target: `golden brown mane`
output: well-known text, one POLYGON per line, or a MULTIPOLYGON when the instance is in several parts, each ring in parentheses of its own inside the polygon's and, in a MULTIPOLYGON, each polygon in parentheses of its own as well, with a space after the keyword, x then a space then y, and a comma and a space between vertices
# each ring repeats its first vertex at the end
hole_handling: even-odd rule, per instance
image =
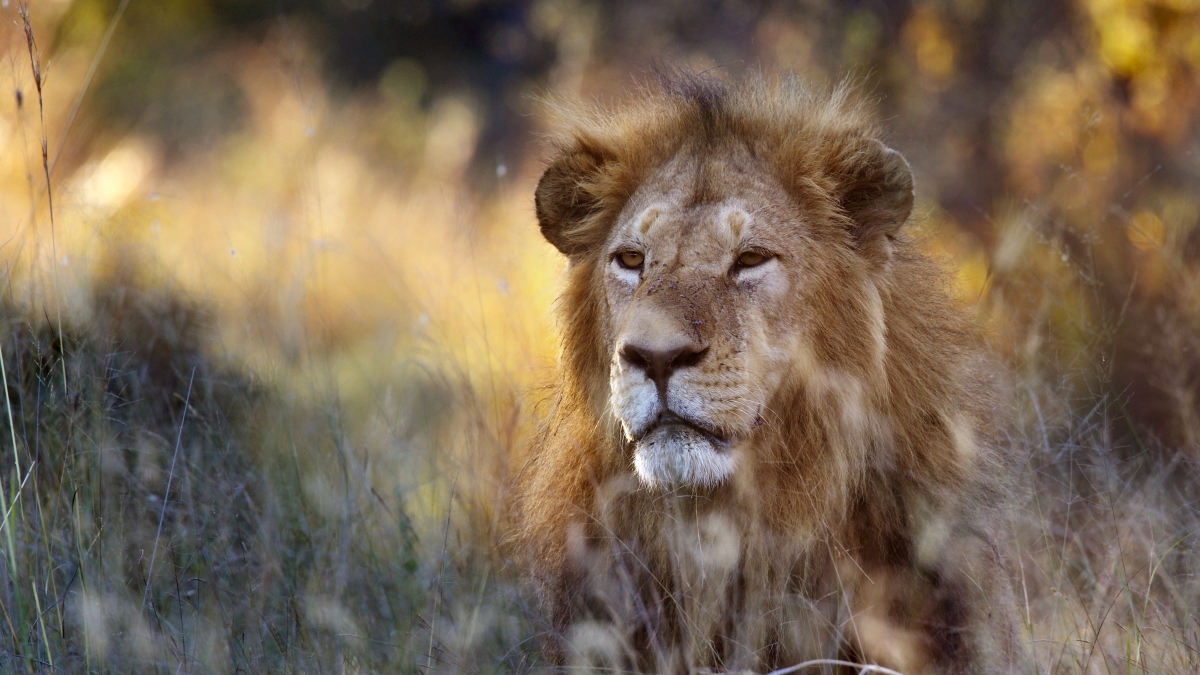
POLYGON ((554 158, 537 189, 536 206, 543 235, 571 260, 558 310, 562 335, 561 382, 552 413, 521 479, 522 541, 558 637, 556 660, 588 651, 577 625, 643 624, 609 633, 627 656, 621 663, 645 669, 766 667, 827 650, 830 640, 842 654, 936 672, 1004 672, 1019 652, 1007 600, 1008 586, 991 531, 1010 473, 997 430, 995 376, 977 331, 950 300, 940 271, 898 231, 913 205, 908 164, 878 140, 879 130, 848 87, 820 90, 793 79, 752 78, 732 84, 714 78, 675 74, 660 78, 619 107, 605 111, 559 102, 551 105, 561 129, 550 140, 554 158), (763 173, 787 198, 735 192, 744 201, 774 203, 806 224, 786 236, 805 238, 804 285, 783 312, 810 331, 791 354, 786 378, 768 397, 731 482, 709 490, 654 491, 638 484, 630 470, 630 443, 610 410, 610 372, 618 330, 605 294, 606 240, 664 169, 687 163, 688 183, 670 197, 686 207, 719 202, 730 194, 731 168, 763 173), (672 532, 683 521, 716 530, 699 538, 736 548, 727 569, 707 552, 694 561, 704 578, 707 564, 724 570, 721 583, 690 581, 672 532), (791 601, 806 605, 806 620, 831 626, 798 630, 807 637, 786 636, 754 614, 779 611, 791 601), (879 603, 907 603, 906 617, 877 616, 879 603), (961 583, 969 568, 981 580, 982 594, 961 583), (614 608, 631 604, 641 607, 629 614, 614 608))

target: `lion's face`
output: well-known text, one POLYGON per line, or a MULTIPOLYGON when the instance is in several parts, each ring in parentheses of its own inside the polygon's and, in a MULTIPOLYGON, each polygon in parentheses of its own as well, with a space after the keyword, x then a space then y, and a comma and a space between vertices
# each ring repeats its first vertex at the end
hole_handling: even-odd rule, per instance
POLYGON ((599 424, 606 416, 620 431, 638 477, 647 487, 712 488, 727 482, 740 466, 752 474, 762 452, 787 431, 779 422, 804 399, 830 423, 804 429, 819 445, 836 442, 865 448, 864 392, 881 382, 885 336, 881 296, 874 279, 886 277, 894 236, 913 206, 911 173, 903 157, 853 124, 853 113, 789 117, 786 124, 757 110, 751 98, 744 109, 712 107, 702 99, 667 100, 631 121, 596 122, 585 115, 540 179, 534 198, 542 234, 571 260, 570 280, 563 298, 565 368, 599 424))
POLYGON ((695 183, 697 162, 682 154, 643 183, 616 221, 601 258, 611 352, 609 405, 634 449, 633 467, 644 484, 657 487, 717 486, 731 477, 756 428, 763 424, 769 402, 792 366, 806 327, 795 309, 805 292, 805 277, 813 277, 805 251, 814 241, 804 236, 804 220, 779 184, 744 155, 703 162, 710 176, 705 200, 696 201, 692 190, 679 190, 680 183, 695 183))

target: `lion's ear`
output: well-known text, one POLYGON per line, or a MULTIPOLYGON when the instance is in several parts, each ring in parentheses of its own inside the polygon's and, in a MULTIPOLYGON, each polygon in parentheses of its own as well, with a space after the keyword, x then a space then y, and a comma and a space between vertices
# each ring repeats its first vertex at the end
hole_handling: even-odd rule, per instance
POLYGON ((585 252, 590 243, 582 225, 599 207, 599 198, 588 188, 594 188, 603 163, 600 159, 587 152, 576 152, 559 158, 548 167, 540 179, 535 192, 535 210, 543 236, 560 251, 569 257, 585 252))
POLYGON ((853 222, 853 233, 857 246, 863 250, 875 249, 884 237, 893 237, 910 215, 914 201, 912 173, 908 163, 901 154, 875 139, 866 139, 855 154, 848 169, 841 205, 853 222))

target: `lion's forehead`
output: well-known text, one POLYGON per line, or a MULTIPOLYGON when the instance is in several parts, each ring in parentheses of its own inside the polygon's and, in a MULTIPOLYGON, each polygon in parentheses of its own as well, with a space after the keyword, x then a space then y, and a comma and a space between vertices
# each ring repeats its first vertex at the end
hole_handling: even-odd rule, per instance
POLYGON ((657 263, 673 262, 694 269, 715 264, 723 266, 727 257, 741 245, 743 238, 756 226, 761 227, 742 200, 735 197, 714 204, 682 205, 673 200, 660 200, 652 202, 631 216, 625 227, 648 248, 649 257, 657 263))
POLYGON ((749 159, 738 154, 700 158, 681 153, 648 175, 623 209, 613 234, 613 240, 619 244, 632 240, 657 248, 659 254, 676 254, 692 259, 680 261, 693 264, 702 263, 715 255, 723 255, 743 244, 751 237, 778 240, 786 236, 784 221, 800 219, 787 192, 772 174, 749 159))

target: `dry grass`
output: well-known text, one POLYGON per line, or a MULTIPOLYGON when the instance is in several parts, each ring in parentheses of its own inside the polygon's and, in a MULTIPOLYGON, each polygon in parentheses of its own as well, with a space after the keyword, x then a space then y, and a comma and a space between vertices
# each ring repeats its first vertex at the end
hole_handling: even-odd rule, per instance
MULTIPOLYGON (((497 529, 482 512, 477 496, 449 485, 417 495, 381 474, 360 437, 369 433, 432 476, 453 470, 436 464, 439 445, 454 441, 449 426, 462 420, 449 409, 469 406, 457 384, 423 372, 408 372, 387 383, 395 398, 376 402, 370 419, 352 419, 344 412, 355 403, 290 391, 232 368, 207 353, 208 316, 166 291, 105 279, 94 299, 95 320, 84 327, 65 327, 65 350, 51 325, 5 305, 2 320, 12 437, 11 463, 5 473, 6 519, 0 618, 6 638, 0 650, 0 670, 230 672, 339 671, 345 668, 405 672, 424 667, 512 670, 531 655, 515 648, 529 632, 527 614, 513 588, 513 574, 494 551, 497 529), (414 522, 412 503, 430 499, 429 523, 414 522), (59 372, 65 365, 70 391, 64 397, 59 372)), ((413 476, 412 489, 427 490, 434 481, 413 476)))
MULTIPOLYGON (((4 636, 0 664, 4 671, 339 672, 460 672, 529 671, 538 663, 535 613, 504 553, 506 471, 519 455, 516 404, 491 401, 458 376, 420 366, 388 374, 364 400, 345 400, 311 374, 304 392, 294 379, 258 377, 212 352, 211 315, 159 285, 147 286, 128 276, 98 282, 90 322, 65 325, 62 341, 47 314, 5 305, 0 321, 11 426, 6 418, 4 553, 0 606, 4 636), (64 397, 60 382, 64 366, 70 388, 64 397)), ((1026 459, 1012 525, 1020 564, 1014 571, 1019 604, 1039 673, 1200 673, 1200 592, 1195 467, 1183 454, 1163 463, 1163 452, 1129 452, 1121 447, 1124 418, 1117 403, 1101 398, 1082 416, 1058 388, 1045 384, 1025 388, 1023 417, 1031 421, 1012 441, 1026 459)))
MULTIPOLYGON (((1200 549, 1195 466, 1179 455, 1164 463, 1154 454, 1142 452, 1130 459, 1113 444, 1124 418, 1112 401, 1100 400, 1089 415, 1031 429, 1018 443, 1028 454, 1022 483, 1027 491, 1013 518, 1020 563, 1017 591, 1039 673, 1200 673, 1200 625, 1195 607, 1200 607, 1200 549)), ((1030 404, 1047 395, 1045 391, 1030 395, 1030 404)))

